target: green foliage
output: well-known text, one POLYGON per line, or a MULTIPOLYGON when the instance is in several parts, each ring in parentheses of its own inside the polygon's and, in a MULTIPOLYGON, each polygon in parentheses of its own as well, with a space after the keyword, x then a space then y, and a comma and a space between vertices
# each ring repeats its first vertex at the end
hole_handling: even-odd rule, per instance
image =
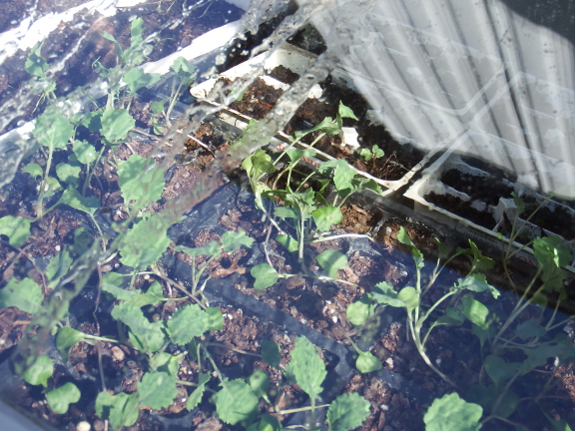
POLYGON ((116 109, 112 107, 108 107, 104 112, 101 119, 101 123, 102 127, 101 131, 105 138, 111 143, 125 138, 130 130, 135 126, 135 120, 126 109, 116 109))
POLYGON ((144 352, 153 352, 159 350, 166 340, 166 336, 164 326, 164 322, 161 321, 152 323, 146 318, 140 308, 127 302, 123 302, 113 308, 112 313, 112 317, 117 320, 123 323, 130 328, 130 336, 132 344, 138 349, 144 352))
POLYGON ((78 342, 85 338, 85 334, 72 328, 64 327, 59 329, 58 333, 56 337, 56 347, 61 353, 63 362, 67 362, 69 355, 69 350, 78 342))
POLYGON ((81 393, 77 386, 70 382, 64 383, 64 385, 46 393, 46 398, 49 406, 56 414, 65 414, 68 410, 70 404, 78 402, 81 396, 81 393))
POLYGON ((368 295, 369 294, 364 294, 359 300, 349 305, 346 311, 346 315, 348 319, 352 324, 357 325, 362 325, 370 318, 374 315, 374 306, 368 295))
POLYGON ((382 368, 382 364, 380 360, 371 353, 367 352, 360 351, 358 358, 356 360, 355 365, 358 371, 365 374, 371 372, 380 370, 382 368))
POLYGON ((333 250, 326 250, 315 257, 318 263, 328 274, 330 278, 337 279, 337 271, 343 268, 347 265, 348 261, 346 256, 340 252, 333 250))
POLYGON ((216 393, 213 397, 217 412, 221 420, 230 425, 235 425, 240 422, 249 420, 257 411, 258 403, 258 398, 248 384, 241 379, 237 379, 230 381, 223 381, 221 384, 222 389, 216 393))
POLYGON ((250 273, 255 279, 254 288, 261 290, 266 288, 276 283, 278 279, 279 275, 277 271, 267 263, 263 263, 255 266, 251 269, 250 273))
POLYGON ((30 278, 25 278, 19 281, 13 277, 4 288, 0 289, 0 307, 4 308, 14 306, 28 313, 35 314, 40 311, 43 298, 42 290, 40 286, 30 278))
POLYGON ((124 426, 128 427, 134 424, 138 417, 139 411, 137 393, 131 394, 121 393, 113 395, 105 391, 99 393, 96 399, 95 408, 97 415, 104 420, 108 420, 113 430, 118 431, 124 426))
POLYGON ((384 156, 384 151, 380 149, 378 145, 373 145, 371 149, 365 148, 363 148, 359 150, 359 154, 361 158, 367 161, 373 159, 379 158, 384 156))
POLYGON ((143 269, 156 262, 168 247, 170 240, 167 235, 168 226, 165 225, 165 222, 158 217, 152 217, 146 220, 141 220, 128 230, 120 243, 121 262, 125 265, 138 269, 143 269))
POLYGON ((323 389, 321 386, 327 374, 323 360, 317 355, 315 346, 305 337, 298 337, 295 342, 295 346, 291 353, 291 360, 290 365, 297 383, 303 391, 307 393, 313 399, 318 398, 323 389))
POLYGON ((264 362, 273 367, 279 369, 280 359, 281 361, 281 355, 279 347, 276 343, 270 340, 266 340, 261 343, 262 347, 262 358, 264 362))
POLYGON ((28 383, 32 385, 43 385, 46 389, 48 379, 53 375, 54 369, 53 363, 49 357, 45 355, 39 355, 36 359, 32 365, 27 369, 22 378, 28 383))
POLYGON ((364 420, 370 415, 370 403, 355 392, 350 394, 343 394, 336 398, 327 411, 327 421, 332 431, 348 431, 361 425, 364 420))
POLYGON ((19 247, 24 244, 30 235, 30 220, 19 216, 5 216, 0 219, 0 234, 5 235, 9 238, 9 244, 15 247, 19 247))
POLYGON ((61 113, 56 110, 51 110, 37 117, 33 132, 39 143, 45 146, 51 151, 58 149, 65 149, 68 142, 74 133, 73 127, 69 120, 64 117, 61 113))
POLYGON ((191 305, 187 305, 181 308, 173 315, 171 320, 167 323, 167 330, 172 342, 181 345, 185 345, 191 341, 194 337, 200 336, 208 330, 209 319, 209 315, 196 304, 191 305))
POLYGON ((424 420, 426 427, 426 431, 478 431, 481 427, 479 420, 482 415, 482 409, 479 405, 467 402, 461 399, 457 393, 451 393, 434 400, 432 404, 424 415, 424 420))
POLYGON ((145 373, 137 386, 139 403, 143 406, 148 406, 153 409, 160 410, 161 408, 170 406, 178 393, 176 386, 176 381, 175 377, 165 372, 152 372, 150 373, 145 373))

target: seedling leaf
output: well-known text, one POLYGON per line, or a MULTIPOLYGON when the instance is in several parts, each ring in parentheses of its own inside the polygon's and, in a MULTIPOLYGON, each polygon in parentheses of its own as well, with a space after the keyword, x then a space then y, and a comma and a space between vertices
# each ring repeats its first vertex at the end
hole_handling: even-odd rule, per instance
POLYGON ((262 357, 263 361, 274 368, 279 369, 279 365, 281 360, 281 355, 279 347, 276 343, 270 340, 266 340, 262 342, 262 357))
POLYGON ((316 258, 318 264, 327 272, 329 277, 335 279, 337 278, 337 271, 343 268, 347 265, 348 261, 346 256, 340 252, 333 250, 326 250, 320 254, 316 258))
POLYGON ((398 294, 397 298, 403 302, 406 309, 409 312, 413 310, 419 306, 419 302, 420 298, 415 288, 410 286, 406 286, 398 294))
POLYGON ((224 321, 222 312, 218 308, 212 307, 208 307, 205 311, 208 317, 207 330, 211 331, 215 331, 222 330, 224 325, 224 321))
POLYGON ((374 306, 366 293, 360 299, 360 300, 350 304, 347 308, 346 313, 347 318, 352 324, 356 325, 360 325, 364 324, 366 320, 373 316, 374 312, 374 306))
POLYGON ((291 253, 298 251, 298 242, 292 236, 285 234, 280 235, 276 236, 275 240, 287 250, 291 253))
POLYGON ((327 374, 324 362, 316 352, 315 346, 305 337, 298 337, 295 342, 295 347, 291 353, 291 360, 292 368, 296 381, 300 388, 312 398, 316 399, 322 391, 322 384, 327 374))
POLYGON ((23 217, 17 216, 5 216, 0 219, 0 234, 5 235, 9 238, 9 244, 15 247, 19 247, 26 242, 30 235, 30 227, 31 221, 23 217))
POLYGON ((337 159, 339 160, 325 162, 321 164, 320 171, 324 171, 327 169, 333 169, 333 178, 334 184, 336 188, 339 192, 353 188, 352 180, 356 174, 356 171, 350 167, 346 161, 342 159, 337 159))
POLYGON ((144 72, 141 68, 135 67, 125 73, 123 77, 123 81, 127 84, 130 89, 131 94, 133 95, 140 89, 147 86, 152 84, 158 81, 162 76, 161 74, 149 73, 144 72))
POLYGON ((202 384, 197 387, 194 390, 190 395, 186 403, 186 408, 191 411, 192 410, 197 406, 199 405, 201 401, 206 388, 204 384, 202 384))
POLYGON ((223 249, 227 252, 231 252, 238 249, 242 246, 249 248, 253 245, 254 239, 246 235, 245 232, 240 230, 236 232, 232 231, 226 231, 221 237, 221 241, 223 249))
POLYGON ((331 404, 327 412, 327 420, 331 431, 348 431, 360 426, 370 413, 370 403, 357 393, 352 393, 348 394, 343 394, 337 397, 331 404))
POLYGON ((104 112, 101 118, 101 126, 102 124, 101 132, 108 141, 113 142, 125 138, 130 130, 135 126, 135 120, 126 109, 116 109, 112 107, 108 107, 104 112))
POLYGON ((85 338, 85 334, 72 328, 66 327, 62 327, 58 332, 56 339, 56 347, 61 353, 63 361, 66 362, 68 361, 69 352, 70 348, 74 346, 78 342, 85 338))
POLYGON ((340 209, 336 207, 330 206, 323 206, 318 208, 311 214, 317 226, 320 231, 326 232, 330 230, 332 225, 341 223, 343 219, 343 215, 340 209))
POLYGON ((60 204, 64 204, 69 206, 73 208, 91 215, 93 215, 99 207, 99 200, 96 196, 90 197, 85 197, 80 194, 76 189, 70 188, 64 191, 59 201, 60 204))
POLYGON ((176 378, 165 372, 150 372, 143 375, 142 379, 137 386, 139 403, 143 406, 148 406, 156 410, 160 410, 161 408, 170 406, 178 393, 176 386, 176 378))
POLYGON ((48 356, 44 355, 40 355, 35 361, 32 366, 27 369, 22 378, 28 383, 32 385, 41 385, 47 388, 47 380, 53 375, 54 369, 53 364, 51 360, 48 356))
POLYGON ((375 286, 371 293, 369 294, 373 300, 380 304, 386 304, 395 307, 404 307, 405 305, 403 301, 398 298, 398 293, 394 289, 393 285, 386 281, 384 281, 375 285, 375 286))
POLYGON ((216 406, 217 413, 221 420, 228 424, 233 425, 248 419, 256 412, 258 404, 258 398, 253 392, 249 385, 241 379, 237 379, 232 381, 224 382, 221 385, 223 388, 213 396, 216 406))
POLYGON ((269 389, 270 384, 269 377, 263 370, 256 370, 249 376, 248 380, 249 384, 253 391, 256 396, 260 397, 266 395, 269 389))
POLYGON ((124 426, 128 427, 135 423, 139 414, 137 394, 127 394, 123 392, 116 395, 113 395, 108 392, 100 392, 97 397, 95 403, 95 409, 97 414, 101 419, 108 420, 114 430, 119 430, 124 426))
POLYGON ((272 267, 267 263, 263 263, 255 266, 251 269, 250 274, 255 278, 254 289, 262 290, 276 283, 279 276, 278 272, 272 267))
POLYGON ((41 309, 41 304, 43 300, 42 288, 30 278, 25 278, 20 281, 14 278, 12 278, 5 287, 0 290, 0 307, 4 308, 14 306, 25 312, 32 314, 38 313, 41 309))
POLYGON ((131 340, 136 348, 145 352, 150 352, 157 351, 165 343, 165 336, 162 329, 164 324, 162 321, 150 323, 144 315, 140 308, 126 302, 122 302, 114 307, 111 314, 113 318, 127 325, 130 329, 131 334, 136 338, 131 340))
POLYGON ((37 163, 31 162, 29 163, 23 167, 22 172, 30 174, 34 179, 37 179, 38 177, 42 178, 43 176, 43 170, 37 163))
POLYGON ((502 358, 494 355, 490 355, 485 358, 484 365, 486 373, 497 386, 501 385, 515 375, 517 371, 521 369, 521 363, 508 363, 502 358))
POLYGON ((535 337, 539 337, 544 336, 547 332, 545 328, 541 327, 539 321, 534 319, 530 319, 517 325, 515 333, 518 337, 524 340, 528 340, 530 338, 535 337))
POLYGON ((159 259, 170 243, 170 240, 166 234, 167 228, 159 217, 152 217, 146 220, 142 220, 128 230, 120 246, 121 259, 120 260, 123 264, 137 269, 145 268, 159 259))
POLYGON ((365 374, 371 372, 380 370, 382 367, 381 361, 370 352, 361 352, 356 360, 355 366, 360 372, 365 374))
POLYGON ((463 308, 462 312, 470 321, 481 328, 485 328, 488 323, 487 321, 487 317, 489 313, 489 309, 485 305, 478 301, 474 299, 472 295, 465 295, 462 300, 463 308))
POLYGON ((209 315, 196 304, 190 304, 181 308, 173 315, 171 320, 167 324, 168 333, 171 337, 171 341, 182 346, 190 342, 194 337, 204 335, 202 334, 208 330, 209 320, 209 315))
POLYGON ((41 50, 43 46, 43 42, 39 42, 32 47, 30 52, 25 63, 25 70, 30 74, 41 78, 45 78, 45 73, 49 66, 45 59, 41 55, 41 50))
POLYGON ((204 246, 192 248, 185 246, 180 245, 175 247, 173 250, 183 252, 187 254, 192 257, 195 257, 203 255, 211 256, 215 256, 215 257, 219 256, 219 252, 220 246, 216 241, 212 241, 204 246))
POLYGON ((80 390, 72 382, 67 382, 62 386, 46 393, 46 396, 48 404, 54 413, 61 414, 65 414, 68 410, 70 404, 78 402, 80 400, 81 394, 80 390))
POLYGON ((160 170, 156 169, 154 161, 137 155, 132 155, 127 160, 118 162, 118 172, 120 187, 124 199, 127 204, 131 204, 133 200, 135 206, 142 207, 148 205, 160 199, 163 191, 164 183, 163 175, 160 170))
POLYGON ((78 184, 78 180, 81 169, 81 166, 77 166, 71 165, 67 163, 59 163, 56 167, 56 173, 61 182, 64 182, 72 185, 76 187, 78 184))
POLYGON ((442 398, 435 399, 427 411, 424 416, 424 422, 426 425, 426 431, 450 431, 454 430, 461 431, 476 431, 480 430, 482 426, 479 421, 483 413, 482 407, 476 404, 469 403, 459 397, 457 393, 445 394, 442 398))
POLYGON ((68 141, 73 135, 74 131, 71 123, 58 112, 53 111, 42 114, 37 118, 33 132, 39 143, 47 147, 51 150, 58 148, 61 149, 65 149, 68 141))
POLYGON ((487 282, 485 275, 476 273, 474 273, 462 279, 458 279, 453 288, 457 290, 467 289, 476 292, 482 292, 486 291, 490 293, 495 298, 499 298, 500 292, 487 282))
POLYGON ((55 256, 51 258, 46 268, 46 275, 49 280, 49 287, 52 288, 56 286, 62 277, 63 277, 68 273, 69 269, 73 262, 73 259, 70 255, 69 251, 66 249, 59 253, 55 256))
POLYGON ((90 144, 86 141, 80 140, 75 140, 73 144, 73 151, 77 158, 80 163, 86 165, 96 160, 97 154, 95 147, 90 144))

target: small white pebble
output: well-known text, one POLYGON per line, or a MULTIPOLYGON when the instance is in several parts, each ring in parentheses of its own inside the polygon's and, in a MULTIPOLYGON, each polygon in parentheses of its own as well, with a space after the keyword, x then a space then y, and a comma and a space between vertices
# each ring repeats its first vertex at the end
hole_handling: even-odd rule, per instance
POLYGON ((149 274, 145 274, 144 277, 145 280, 147 280, 151 277, 150 276, 149 274))
POLYGON ((389 368, 393 368, 394 366, 394 362, 392 358, 390 357, 388 358, 387 358, 385 362, 391 367, 389 368))
POLYGON ((389 409, 389 406, 385 404, 381 404, 380 406, 381 410, 386 411, 390 410, 389 409))
POLYGON ((91 426, 88 422, 84 421, 80 422, 79 422, 76 428, 77 431, 90 431, 91 427, 91 426))
POLYGON ((61 249, 60 245, 56 245, 55 248, 55 249, 58 253, 61 249))
POLYGON ((442 361, 442 360, 441 358, 437 358, 435 361, 436 365, 440 365, 442 361))
POLYGON ((334 315, 331 319, 332 319, 333 323, 338 323, 338 317, 334 315))
POLYGON ((185 397, 181 399, 182 404, 183 403, 186 402, 186 398, 185 397))

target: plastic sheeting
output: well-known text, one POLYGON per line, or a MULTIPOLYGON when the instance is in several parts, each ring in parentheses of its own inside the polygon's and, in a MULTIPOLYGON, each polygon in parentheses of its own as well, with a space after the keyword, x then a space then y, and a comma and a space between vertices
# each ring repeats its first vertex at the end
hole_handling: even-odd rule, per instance
MULTIPOLYGON (((571 0, 534 1, 466 0, 347 0, 330 1, 311 19, 326 41, 329 48, 337 54, 346 72, 342 77, 355 85, 373 106, 373 117, 387 127, 398 140, 411 142, 427 150, 440 146, 448 147, 457 142, 459 152, 486 160, 518 175, 520 183, 534 190, 575 198, 575 146, 570 142, 575 130, 574 54, 572 42, 575 31, 575 9, 571 0)), ((300 4, 313 4, 315 0, 299 0, 300 4)))

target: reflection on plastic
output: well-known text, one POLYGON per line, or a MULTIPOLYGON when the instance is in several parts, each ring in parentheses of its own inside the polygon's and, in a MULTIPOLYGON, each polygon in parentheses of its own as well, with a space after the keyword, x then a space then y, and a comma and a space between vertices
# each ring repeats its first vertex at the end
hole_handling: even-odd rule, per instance
MULTIPOLYGON (((321 13, 316 14, 313 20, 332 51, 338 54, 345 70, 341 77, 354 83, 366 97, 373 108, 373 113, 399 140, 410 141, 427 150, 441 146, 447 147, 458 141, 469 130, 485 135, 481 140, 497 142, 498 151, 492 153, 472 138, 466 143, 458 142, 458 151, 487 160, 519 176, 519 181, 543 193, 553 192, 571 198, 575 197, 575 190, 558 189, 565 184, 575 184, 575 151, 568 141, 575 131, 575 93, 573 89, 573 47, 569 40, 550 29, 552 22, 546 21, 547 27, 534 23, 499 0, 480 2, 468 0, 368 0, 362 1, 329 1, 321 13), (529 158, 518 160, 513 156, 518 152, 529 154, 529 158)), ((533 7, 548 5, 548 1, 537 0, 528 3, 533 7)), ((299 0, 300 4, 312 4, 312 0, 299 0)))

